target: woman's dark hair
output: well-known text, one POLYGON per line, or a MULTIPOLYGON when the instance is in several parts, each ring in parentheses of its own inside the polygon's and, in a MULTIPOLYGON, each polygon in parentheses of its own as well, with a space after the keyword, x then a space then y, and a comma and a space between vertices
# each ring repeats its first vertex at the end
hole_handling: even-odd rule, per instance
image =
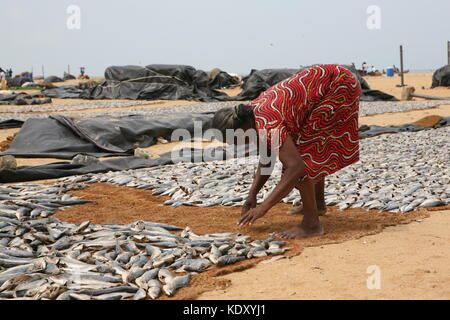
POLYGON ((253 108, 244 104, 240 104, 236 106, 229 108, 224 108, 217 111, 214 116, 212 124, 212 127, 217 129, 221 131, 225 137, 225 129, 232 129, 234 130, 240 128, 245 124, 254 119, 253 108))

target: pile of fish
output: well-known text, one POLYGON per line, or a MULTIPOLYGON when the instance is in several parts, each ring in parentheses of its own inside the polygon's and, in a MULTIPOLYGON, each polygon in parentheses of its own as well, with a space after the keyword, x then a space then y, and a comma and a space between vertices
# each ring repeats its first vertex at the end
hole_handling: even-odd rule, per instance
POLYGON ((0 185, 0 215, 15 216, 18 220, 27 219, 46 218, 54 214, 57 209, 62 209, 67 206, 89 203, 90 201, 77 198, 67 193, 69 191, 82 189, 86 186, 83 184, 72 183, 68 184, 64 183, 57 183, 53 185, 29 184, 0 185))
POLYGON ((122 108, 146 104, 153 104, 156 102, 140 102, 137 101, 133 102, 113 102, 115 103, 107 102, 82 102, 62 104, 35 105, 16 105, 12 107, 3 107, 1 110, 2 113, 15 113, 38 112, 43 112, 66 111, 72 111, 88 109, 109 108, 122 108))
MULTIPOLYGON (((418 207, 432 207, 450 204, 450 174, 448 167, 450 160, 450 127, 417 132, 406 132, 361 140, 361 160, 357 163, 347 167, 326 178, 325 200, 328 206, 337 206, 341 209, 354 208, 376 209, 381 211, 402 212, 411 211, 418 207)), ((163 195, 172 197, 163 204, 175 207, 182 205, 207 207, 219 205, 238 206, 243 204, 250 188, 257 163, 257 156, 230 160, 193 163, 181 163, 149 169, 132 170, 63 178, 59 181, 66 182, 104 182, 124 186, 152 190, 153 195, 163 195)), ((274 172, 258 196, 259 201, 264 199, 274 187, 281 175, 281 166, 278 162, 274 172)), ((298 190, 294 190, 282 201, 296 205, 302 202, 298 190)))
POLYGON ((450 157, 450 128, 443 128, 417 132, 407 132, 391 135, 387 135, 372 139, 361 140, 361 161, 338 172, 327 179, 327 186, 326 201, 328 205, 335 205, 342 209, 363 207, 382 211, 401 212, 408 212, 420 207, 435 207, 450 204, 450 173, 449 169, 450 157))
POLYGON ((214 265, 221 266, 232 264, 250 258, 282 254, 290 248, 283 248, 285 241, 275 241, 271 236, 265 240, 250 241, 250 237, 236 233, 221 233, 202 235, 197 235, 189 228, 182 228, 167 224, 139 221, 128 225, 110 224, 92 224, 88 221, 77 224, 63 222, 54 217, 35 219, 0 208, 0 299, 38 299, 77 300, 144 299, 148 298, 155 299, 162 295, 173 296, 177 290, 188 285, 192 275, 209 269, 214 265))
MULTIPOLYGON (((222 108, 228 107, 232 107, 240 103, 245 103, 245 101, 239 102, 218 102, 198 103, 189 105, 151 108, 132 108, 133 105, 150 104, 155 102, 122 102, 86 102, 73 104, 55 105, 46 106, 43 110, 43 106, 26 106, 22 107, 21 112, 17 112, 16 108, 3 110, 0 114, 0 121, 12 119, 25 120, 31 118, 47 118, 49 114, 41 111, 46 111, 52 113, 57 113, 69 117, 74 116, 74 113, 63 112, 66 111, 73 111, 91 108, 99 109, 104 108, 117 108, 117 110, 86 112, 76 112, 76 118, 109 117, 114 117, 134 115, 138 114, 148 117, 153 117, 180 112, 194 113, 203 112, 214 112, 222 108), (40 111, 43 113, 33 113, 25 114, 26 110, 34 111, 40 111), (122 107, 128 107, 125 109, 119 109, 122 107), (39 110, 34 109, 39 107, 39 110)), ((392 112, 398 112, 435 107, 447 102, 443 101, 415 101, 401 102, 378 101, 374 102, 361 102, 360 107, 360 116, 364 116, 392 112)))
POLYGON ((386 113, 391 113, 430 108, 445 104, 450 101, 401 101, 397 102, 383 101, 378 101, 376 102, 361 102, 360 105, 359 116, 365 116, 386 113))

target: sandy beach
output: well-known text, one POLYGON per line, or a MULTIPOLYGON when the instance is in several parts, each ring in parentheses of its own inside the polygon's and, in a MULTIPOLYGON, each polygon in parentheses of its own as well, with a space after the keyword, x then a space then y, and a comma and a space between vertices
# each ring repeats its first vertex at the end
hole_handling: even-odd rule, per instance
POLYGON ((448 262, 448 245, 450 238, 448 231, 450 227, 450 210, 430 212, 430 217, 406 224, 386 228, 381 233, 339 243, 305 248, 301 255, 265 264, 261 263, 251 269, 225 276, 222 278, 231 281, 231 285, 223 290, 217 290, 200 295, 199 299, 281 299, 286 300, 295 299, 406 299, 450 299, 450 266, 448 262), (367 272, 369 266, 379 266, 381 277, 381 289, 368 289, 367 282, 371 272, 367 272))

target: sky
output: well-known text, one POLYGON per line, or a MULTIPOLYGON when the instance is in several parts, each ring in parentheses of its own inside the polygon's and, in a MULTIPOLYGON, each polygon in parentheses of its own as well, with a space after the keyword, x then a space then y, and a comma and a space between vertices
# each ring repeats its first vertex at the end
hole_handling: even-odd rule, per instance
POLYGON ((450 0, 421 1, 415 0, 316 0, 312 1, 296 0, 167 0, 160 1, 146 0, 38 0, 10 1, 0 0, 0 67, 13 69, 14 73, 33 70, 35 76, 42 74, 42 65, 46 76, 53 75, 61 76, 70 67, 71 73, 77 75, 81 66, 86 67, 86 73, 92 76, 103 76, 105 68, 113 65, 184 64, 208 71, 216 67, 226 71, 247 75, 251 69, 278 68, 291 68, 318 63, 355 63, 359 68, 363 61, 380 69, 399 64, 399 45, 404 45, 405 69, 418 70, 432 70, 447 64, 447 43, 450 39, 450 0), (69 10, 72 5, 79 9, 79 14, 69 10))

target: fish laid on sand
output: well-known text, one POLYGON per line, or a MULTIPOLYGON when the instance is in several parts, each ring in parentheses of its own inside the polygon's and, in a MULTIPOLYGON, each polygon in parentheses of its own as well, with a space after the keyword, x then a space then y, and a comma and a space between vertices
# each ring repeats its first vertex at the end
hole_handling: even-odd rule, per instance
MULTIPOLYGON (((325 201, 328 206, 336 206, 343 210, 349 208, 361 208, 398 213, 405 213, 419 208, 446 205, 450 203, 450 174, 448 168, 450 160, 450 127, 415 132, 405 132, 361 140, 361 158, 359 162, 345 168, 326 178, 325 201), (431 148, 428 141, 434 141, 431 148)), ((84 175, 85 182, 104 182, 141 189, 150 189, 153 195, 164 195, 172 198, 163 203, 174 207, 181 205, 206 207, 219 205, 232 206, 240 206, 244 203, 253 180, 253 175, 259 158, 253 157, 241 158, 219 161, 201 162, 195 163, 187 162, 153 168, 84 175)), ((281 176, 281 164, 277 162, 274 172, 257 197, 259 202, 266 198, 281 176)), ((294 190, 281 201, 298 205, 302 202, 298 190, 294 190)), ((65 183, 72 183, 78 181, 79 177, 67 177, 59 180, 65 183)))
MULTIPOLYGON (((35 218, 27 213, 42 205, 38 200, 44 198, 47 210, 53 212, 53 206, 47 204, 62 202, 70 200, 72 205, 78 203, 77 199, 70 197, 61 198, 64 188, 79 188, 70 184, 63 187, 42 187, 43 195, 33 191, 39 186, 1 186, 3 197, 18 198, 0 203, 0 299, 45 299, 68 300, 89 300, 156 299, 163 294, 170 296, 176 295, 176 291, 188 285, 192 274, 207 270, 215 264, 219 266, 231 264, 252 257, 245 254, 253 249, 250 237, 233 232, 197 235, 189 228, 184 229, 168 224, 139 221, 126 225, 102 224, 93 224, 88 221, 77 224, 63 222, 52 216, 35 218)), ((283 245, 271 238, 257 242, 264 244, 262 251, 266 250, 268 256, 274 247, 278 248, 283 245)))

